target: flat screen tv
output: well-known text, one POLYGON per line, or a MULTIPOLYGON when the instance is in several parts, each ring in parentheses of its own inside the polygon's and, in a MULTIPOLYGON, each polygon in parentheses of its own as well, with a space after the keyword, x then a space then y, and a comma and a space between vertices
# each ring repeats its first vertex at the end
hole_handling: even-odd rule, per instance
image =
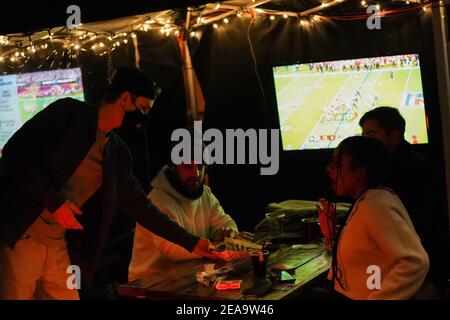
POLYGON ((390 106, 398 108, 406 121, 406 129, 405 136, 406 140, 414 144, 421 144, 428 143, 427 124, 419 58, 419 54, 406 54, 400 55, 320 62, 277 66, 272 67, 277 101, 277 108, 280 126, 283 150, 301 150, 334 148, 346 137, 362 133, 358 123, 364 113, 379 106, 390 106))
POLYGON ((10 137, 28 120, 55 100, 66 97, 72 97, 84 101, 84 94, 81 70, 80 68, 73 68, 69 69, 64 69, 27 73, 4 75, 0 75, 0 158, 2 149, 10 137))

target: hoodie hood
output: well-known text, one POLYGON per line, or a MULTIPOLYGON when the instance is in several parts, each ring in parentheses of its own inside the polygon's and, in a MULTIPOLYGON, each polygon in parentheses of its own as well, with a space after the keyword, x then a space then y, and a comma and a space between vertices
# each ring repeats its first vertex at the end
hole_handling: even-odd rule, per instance
POLYGON ((194 197, 190 197, 186 194, 184 194, 176 187, 171 182, 169 176, 170 172, 168 171, 170 170, 168 166, 164 166, 153 180, 151 186, 155 188, 163 191, 169 194, 181 202, 191 202, 197 199, 202 196, 203 192, 203 183, 200 190, 199 188, 199 194, 194 197))

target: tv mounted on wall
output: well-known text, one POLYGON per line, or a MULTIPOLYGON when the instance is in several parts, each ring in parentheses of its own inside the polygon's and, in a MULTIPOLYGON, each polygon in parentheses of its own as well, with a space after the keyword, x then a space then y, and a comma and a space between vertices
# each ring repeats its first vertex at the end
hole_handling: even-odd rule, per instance
POLYGON ((55 100, 66 97, 72 97, 84 101, 84 95, 81 68, 71 68, 18 74, 0 75, 0 157, 1 151, 8 140, 24 123, 55 100))
POLYGON ((362 133, 358 124, 359 120, 364 113, 379 106, 390 106, 398 108, 406 121, 406 129, 405 136, 406 140, 414 144, 428 143, 427 126, 419 56, 418 54, 399 55, 342 60, 286 65, 273 67, 273 73, 277 102, 277 108, 280 125, 283 150, 301 150, 334 148, 346 137, 362 133))

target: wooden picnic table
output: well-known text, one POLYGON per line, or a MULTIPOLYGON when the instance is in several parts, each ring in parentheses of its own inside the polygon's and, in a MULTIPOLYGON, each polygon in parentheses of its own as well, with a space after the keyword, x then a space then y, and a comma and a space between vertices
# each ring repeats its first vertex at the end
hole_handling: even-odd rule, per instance
POLYGON ((278 284, 274 281, 274 286, 265 294, 258 296, 245 294, 245 289, 253 286, 255 280, 250 260, 232 261, 234 272, 226 280, 241 279, 242 283, 241 289, 229 290, 220 290, 200 284, 196 279, 196 273, 204 271, 204 263, 216 263, 216 269, 225 262, 206 259, 201 259, 181 262, 170 268, 164 269, 157 273, 119 286, 118 295, 124 298, 160 299, 195 300, 271 300, 292 299, 300 296, 312 281, 327 272, 331 264, 331 255, 326 251, 322 242, 318 242, 316 248, 306 249, 283 245, 269 255, 268 272, 274 264, 283 263, 297 267, 290 272, 297 278, 294 284, 278 284))

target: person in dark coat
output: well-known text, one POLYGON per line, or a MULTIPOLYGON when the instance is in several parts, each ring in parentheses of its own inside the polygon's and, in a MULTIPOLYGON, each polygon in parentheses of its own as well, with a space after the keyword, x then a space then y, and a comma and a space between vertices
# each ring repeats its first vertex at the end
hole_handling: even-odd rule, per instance
MULTIPOLYGON (((446 257, 448 253, 445 248, 445 235, 439 231, 440 227, 436 223, 440 214, 436 206, 437 202, 435 195, 435 180, 431 164, 424 156, 414 150, 411 145, 404 137, 406 122, 397 108, 382 106, 367 112, 362 116, 359 122, 363 135, 375 138, 382 141, 390 156, 390 168, 388 185, 400 198, 404 204, 409 214, 415 229, 421 240, 423 245, 429 256, 430 262, 430 269, 426 283, 432 283, 439 293, 444 288, 446 280, 445 267, 448 262, 446 257)), ((430 288, 430 297, 436 296, 430 288)))
POLYGON ((125 113, 136 111, 147 114, 161 89, 138 68, 130 67, 117 68, 102 100, 98 107, 70 98, 58 99, 28 121, 12 136, 3 149, 3 164, 0 187, 0 299, 79 299, 80 282, 88 286, 92 283, 102 255, 114 215, 119 208, 141 225, 156 234, 194 253, 212 258, 210 242, 189 233, 157 209, 147 198, 132 171, 132 158, 126 144, 112 131, 121 126, 125 113))

